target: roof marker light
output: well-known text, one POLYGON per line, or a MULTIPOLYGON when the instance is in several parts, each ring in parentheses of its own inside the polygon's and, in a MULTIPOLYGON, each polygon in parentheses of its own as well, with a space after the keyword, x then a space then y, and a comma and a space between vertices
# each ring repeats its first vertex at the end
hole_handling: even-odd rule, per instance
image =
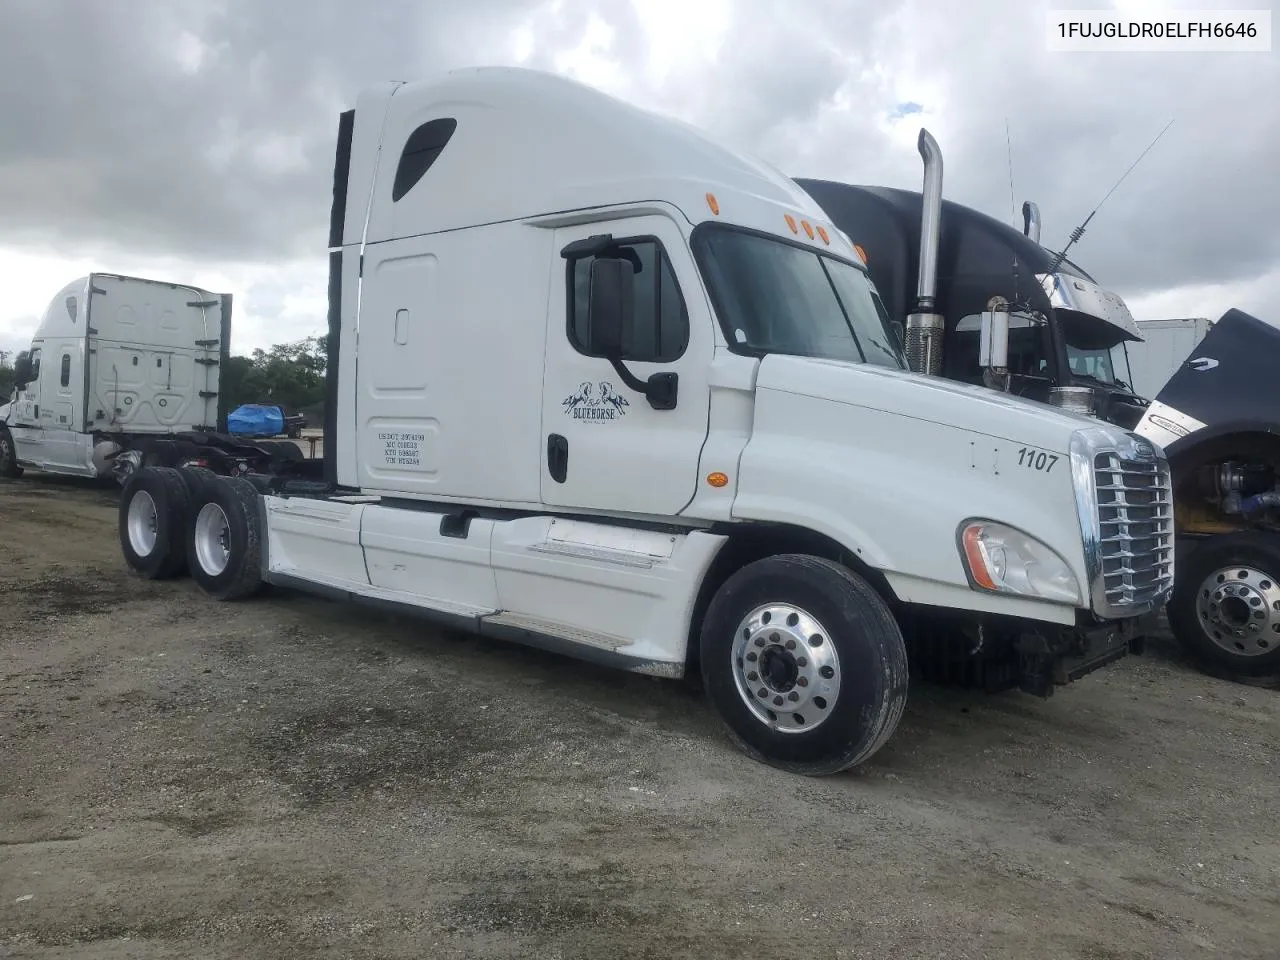
POLYGON ((798 233, 798 228, 795 218, 789 214, 785 214, 785 221, 793 233, 798 233))
POLYGON ((815 234, 812 226, 806 219, 800 222, 808 238, 812 240, 815 234))
POLYGON ((705 196, 707 204, 712 214, 718 216, 720 212, 719 204, 713 193, 707 192, 705 196))
POLYGON ((830 239, 826 229, 820 225, 815 229, 825 245, 830 245, 830 239))
POLYGON ((864 265, 868 265, 868 258, 865 249, 859 244, 854 243, 853 248, 858 257, 863 261, 864 265))

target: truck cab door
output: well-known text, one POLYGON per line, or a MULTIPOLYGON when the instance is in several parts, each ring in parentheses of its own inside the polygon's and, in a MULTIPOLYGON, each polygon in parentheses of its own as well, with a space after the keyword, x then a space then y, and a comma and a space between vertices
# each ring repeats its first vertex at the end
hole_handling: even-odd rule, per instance
POLYGON ((637 515, 672 516, 682 512, 697 491, 700 454, 709 428, 709 372, 715 344, 710 308, 686 240, 673 220, 655 215, 562 228, 556 232, 543 386, 541 492, 546 506, 637 515), (674 402, 654 404, 627 383, 612 363, 591 346, 588 322, 591 268, 600 235, 614 237, 607 256, 626 256, 634 267, 630 328, 621 330, 624 371, 643 382, 655 374, 668 374, 674 382, 674 402))

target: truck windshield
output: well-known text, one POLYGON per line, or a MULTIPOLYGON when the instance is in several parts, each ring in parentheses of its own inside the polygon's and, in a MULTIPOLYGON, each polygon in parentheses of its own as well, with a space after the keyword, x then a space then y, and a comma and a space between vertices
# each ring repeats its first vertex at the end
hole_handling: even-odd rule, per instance
POLYGON ((1067 344, 1068 362, 1073 375, 1090 378, 1105 384, 1129 386, 1132 382, 1125 345, 1122 341, 1109 348, 1086 349, 1067 344))
POLYGON ((727 337, 735 345, 752 352, 785 354, 869 363, 903 370, 907 367, 885 309, 865 272, 856 266, 802 246, 718 225, 702 232, 695 238, 695 253, 727 337))

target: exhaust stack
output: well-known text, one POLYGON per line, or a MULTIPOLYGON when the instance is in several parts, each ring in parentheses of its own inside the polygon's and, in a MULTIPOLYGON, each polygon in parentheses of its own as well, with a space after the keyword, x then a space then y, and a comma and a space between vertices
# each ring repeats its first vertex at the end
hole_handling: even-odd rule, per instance
POLYGON ((1022 208, 1024 223, 1024 234, 1036 243, 1040 241, 1041 221, 1038 205, 1030 201, 1024 201, 1022 208))
POLYGON ((907 316, 905 326, 905 350, 909 367, 912 371, 935 376, 941 372, 943 339, 945 328, 944 317, 936 312, 936 282, 939 251, 943 169, 942 155, 935 139, 922 127, 918 140, 918 148, 924 163, 920 249, 916 304, 913 311, 907 316))

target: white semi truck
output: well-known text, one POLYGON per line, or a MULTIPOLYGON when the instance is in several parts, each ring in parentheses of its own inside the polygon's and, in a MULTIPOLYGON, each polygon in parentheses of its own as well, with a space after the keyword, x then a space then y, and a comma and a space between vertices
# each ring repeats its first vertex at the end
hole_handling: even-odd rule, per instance
POLYGON ((95 478, 113 476, 122 481, 138 466, 196 464, 224 473, 277 469, 302 457, 294 443, 244 439, 225 433, 225 407, 221 395, 221 374, 228 357, 233 297, 182 284, 96 272, 66 284, 51 300, 40 321, 29 349, 19 353, 15 365, 15 388, 7 403, 0 404, 0 477, 17 478, 29 467, 48 473, 95 478))
POLYGON ((1174 569, 1137 591, 1124 571, 1171 545, 1168 464, 1158 447, 1116 426, 1020 399, 912 373, 862 260, 799 187, 768 165, 717 144, 687 125, 641 110, 570 80, 520 69, 469 68, 417 83, 387 83, 367 89, 340 119, 331 225, 329 358, 323 482, 148 467, 129 477, 120 502, 120 539, 127 562, 150 578, 189 573, 212 598, 245 599, 266 582, 418 612, 429 618, 663 678, 698 672, 731 737, 749 756, 804 775, 833 773, 869 758, 893 733, 906 702, 909 656, 941 659, 990 688, 1019 687, 1042 695, 1129 652, 1137 619, 1165 603, 1174 569), (1154 542, 1100 516, 1127 489, 1154 542))

